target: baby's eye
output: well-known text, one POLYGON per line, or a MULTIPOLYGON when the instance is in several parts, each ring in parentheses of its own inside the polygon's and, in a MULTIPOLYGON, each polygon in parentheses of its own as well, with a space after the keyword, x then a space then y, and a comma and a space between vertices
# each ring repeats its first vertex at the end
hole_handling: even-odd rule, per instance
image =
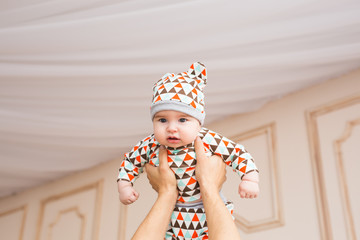
POLYGON ((188 120, 185 118, 180 118, 179 121, 182 122, 186 122, 188 120))
POLYGON ((166 119, 165 118, 161 118, 158 120, 162 123, 165 123, 166 121, 166 119))

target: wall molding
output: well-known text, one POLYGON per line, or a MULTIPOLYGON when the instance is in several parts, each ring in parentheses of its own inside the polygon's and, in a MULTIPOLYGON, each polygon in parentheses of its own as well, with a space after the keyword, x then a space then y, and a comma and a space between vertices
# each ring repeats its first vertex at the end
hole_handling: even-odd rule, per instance
POLYGON ((27 213, 28 209, 27 205, 25 205, 5 211, 4 212, 0 212, 0 217, 7 216, 5 215, 10 215, 16 212, 21 211, 22 211, 22 217, 20 229, 19 240, 23 240, 25 224, 26 220, 27 213))
POLYGON ((73 207, 66 209, 59 211, 54 221, 48 225, 49 231, 48 239, 51 240, 52 238, 52 231, 56 224, 58 224, 61 218, 61 216, 65 214, 70 212, 74 212, 76 216, 80 219, 81 223, 81 231, 80 240, 84 240, 85 232, 85 216, 82 214, 81 213, 78 207, 73 207))
POLYGON ((126 240, 126 231, 127 225, 128 219, 127 221, 128 215, 128 206, 124 205, 125 204, 120 203, 120 215, 118 230, 118 239, 121 240, 126 240))
POLYGON ((320 151, 320 146, 319 131, 317 121, 318 117, 322 116, 329 113, 360 103, 360 95, 350 96, 350 97, 333 102, 305 111, 305 115, 307 126, 308 135, 310 152, 310 157, 312 165, 316 199, 317 205, 318 214, 321 239, 326 240, 333 240, 333 236, 331 228, 331 222, 329 209, 329 205, 327 199, 327 194, 325 188, 325 181, 323 167, 323 163, 320 151))
MULTIPOLYGON (((41 201, 39 214, 39 218, 37 226, 37 229, 36 240, 40 240, 41 232, 45 211, 46 205, 48 204, 79 193, 93 189, 97 190, 96 191, 95 207, 94 214, 94 226, 92 232, 92 239, 94 240, 98 240, 99 238, 100 220, 103 189, 103 184, 104 180, 102 179, 94 183, 77 188, 69 191, 54 195, 51 196, 41 201)), ((60 211, 65 211, 69 209, 67 208, 68 209, 66 209, 60 211)))
POLYGON ((345 216, 346 222, 345 220, 348 235, 351 240, 356 240, 356 235, 354 219, 352 213, 348 187, 344 165, 342 146, 351 136, 353 131, 356 126, 360 125, 360 118, 352 121, 347 122, 345 130, 342 136, 338 139, 334 141, 334 145, 336 157, 336 161, 339 177, 340 187, 342 200, 344 208, 345 216))
POLYGON ((248 131, 232 137, 231 139, 235 142, 241 142, 247 139, 253 138, 261 135, 265 135, 267 140, 268 155, 270 160, 269 164, 271 168, 269 171, 271 172, 271 181, 273 192, 273 209, 274 215, 269 218, 251 222, 240 216, 234 213, 235 221, 236 225, 246 232, 255 232, 282 226, 284 225, 283 212, 283 208, 281 198, 279 183, 279 179, 277 157, 276 127, 275 122, 268 124, 248 131))

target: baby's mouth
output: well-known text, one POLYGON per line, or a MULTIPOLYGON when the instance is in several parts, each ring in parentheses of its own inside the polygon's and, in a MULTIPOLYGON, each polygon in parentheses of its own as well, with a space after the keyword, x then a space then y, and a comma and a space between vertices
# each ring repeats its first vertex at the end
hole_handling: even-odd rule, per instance
POLYGON ((173 137, 168 137, 168 140, 179 140, 179 138, 173 137))
POLYGON ((177 143, 181 140, 179 138, 171 136, 172 137, 169 137, 167 138, 168 142, 173 143, 177 143))

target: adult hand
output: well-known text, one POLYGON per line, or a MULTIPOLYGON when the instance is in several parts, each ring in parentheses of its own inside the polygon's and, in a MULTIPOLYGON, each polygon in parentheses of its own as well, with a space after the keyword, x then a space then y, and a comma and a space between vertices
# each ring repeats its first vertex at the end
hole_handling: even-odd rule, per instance
POLYGON ((219 156, 215 156, 207 157, 205 153, 203 144, 199 136, 195 141, 195 147, 197 162, 195 170, 195 174, 200 186, 201 193, 204 206, 206 212, 206 216, 209 233, 209 240, 225 239, 240 240, 240 235, 230 214, 219 194, 222 185, 226 179, 226 165, 219 156))
POLYGON ((174 195, 177 199, 178 193, 177 188, 177 184, 175 176, 173 172, 170 168, 168 164, 167 157, 168 159, 167 152, 167 151, 164 146, 161 146, 159 152, 159 166, 155 167, 149 164, 145 164, 145 168, 150 184, 151 184, 153 189, 158 192, 159 195, 164 193, 174 195))
POLYGON ((155 167, 149 164, 146 164, 145 167, 149 181, 155 191, 156 190, 158 192, 158 196, 153 206, 150 211, 133 236, 132 240, 157 239, 164 239, 165 234, 167 230, 170 220, 172 211, 173 211, 178 195, 176 184, 176 179, 174 174, 168 165, 167 156, 167 152, 165 148, 161 145, 159 155, 159 166, 155 167))
POLYGON ((195 171, 195 175, 198 182, 199 182, 200 188, 215 187, 219 193, 222 186, 226 179, 226 165, 220 157, 216 155, 210 156, 212 157, 207 157, 205 152, 203 142, 198 136, 195 140, 195 149, 197 161, 195 171))

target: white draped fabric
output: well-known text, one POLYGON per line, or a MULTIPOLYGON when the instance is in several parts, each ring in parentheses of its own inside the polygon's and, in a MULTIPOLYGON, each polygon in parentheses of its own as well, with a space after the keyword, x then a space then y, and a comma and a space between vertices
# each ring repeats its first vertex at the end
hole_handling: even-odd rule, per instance
POLYGON ((360 0, 332 0, 322 1, 306 0, 252 1, 224 0, 220 1, 208 0, 50 0, 1 0, 0 5, 0 196, 6 196, 74 172, 82 170, 115 158, 121 158, 123 153, 152 131, 149 109, 153 84, 165 73, 186 71, 193 62, 201 60, 208 68, 208 83, 205 89, 207 115, 205 124, 234 114, 257 110, 269 101, 314 84, 339 76, 360 66, 360 0))

